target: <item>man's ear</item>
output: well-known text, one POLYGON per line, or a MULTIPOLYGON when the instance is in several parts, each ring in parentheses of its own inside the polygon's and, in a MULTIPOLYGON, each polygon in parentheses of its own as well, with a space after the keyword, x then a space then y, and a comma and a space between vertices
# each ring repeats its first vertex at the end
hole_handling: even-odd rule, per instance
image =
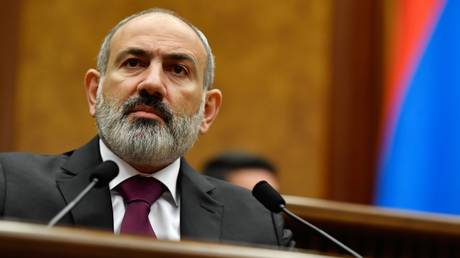
POLYGON ((89 69, 86 73, 84 78, 85 90, 89 108, 89 112, 91 116, 95 117, 96 104, 97 90, 98 90, 100 78, 100 74, 97 70, 93 69, 89 69))
POLYGON ((216 118, 221 106, 222 102, 222 94, 220 90, 216 89, 210 89, 206 94, 205 104, 204 111, 204 115, 200 128, 200 133, 206 133, 215 119, 216 118))

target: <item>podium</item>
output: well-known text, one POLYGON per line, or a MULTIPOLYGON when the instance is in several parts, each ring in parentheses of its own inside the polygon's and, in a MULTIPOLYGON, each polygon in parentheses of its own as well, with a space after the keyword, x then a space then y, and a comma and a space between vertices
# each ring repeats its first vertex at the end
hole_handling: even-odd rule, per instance
MULTIPOLYGON (((201 258, 325 258, 339 257, 346 254, 331 242, 312 230, 288 220, 298 247, 306 250, 297 249, 290 251, 266 248, 193 241, 163 241, 137 236, 115 236, 111 232, 59 227, 51 228, 41 225, 4 221, 0 221, 0 257, 12 258, 39 257, 59 258, 63 257, 76 258, 81 257, 110 258, 142 257, 169 258, 201 258), (313 249, 317 253, 310 253, 313 249)), ((291 196, 285 196, 289 209, 323 229, 365 257, 382 258, 404 257, 409 258, 433 258, 460 257, 460 217, 392 210, 369 206, 343 203, 291 196)))
MULTIPOLYGON (((460 257, 460 217, 456 216, 391 209, 387 209, 371 206, 346 203, 294 196, 285 196, 288 208, 299 216, 326 231, 365 257, 382 258, 393 258, 397 257, 412 258, 437 258, 460 257)), ((294 231, 294 236, 302 236, 295 238, 298 248, 312 249, 321 252, 333 253, 334 255, 344 253, 329 241, 306 227, 288 220, 290 227, 294 231)))
POLYGON ((327 256, 301 252, 234 245, 192 241, 170 241, 152 240, 151 238, 134 236, 116 236, 109 232, 69 228, 49 228, 45 226, 25 223, 0 221, 0 256, 10 258, 35 257, 58 258, 64 257, 69 258, 89 257, 94 258, 173 258, 196 258, 200 257, 207 258, 277 258, 332 258, 335 256, 327 256))

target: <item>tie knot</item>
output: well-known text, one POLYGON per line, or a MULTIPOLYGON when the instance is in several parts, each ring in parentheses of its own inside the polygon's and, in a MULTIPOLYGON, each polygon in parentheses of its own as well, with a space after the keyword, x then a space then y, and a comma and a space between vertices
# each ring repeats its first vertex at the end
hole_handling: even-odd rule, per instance
POLYGON ((156 179, 152 177, 134 176, 123 181, 117 188, 120 193, 124 199, 128 204, 134 201, 142 201, 147 202, 150 206, 158 199, 163 192, 163 184, 156 179))

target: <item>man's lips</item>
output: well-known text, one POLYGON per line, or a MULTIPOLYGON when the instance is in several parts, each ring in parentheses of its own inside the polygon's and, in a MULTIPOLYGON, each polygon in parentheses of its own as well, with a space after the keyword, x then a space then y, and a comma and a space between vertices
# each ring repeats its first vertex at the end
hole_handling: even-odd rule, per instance
POLYGON ((160 112, 149 106, 143 105, 136 105, 133 109, 128 112, 128 115, 140 118, 143 118, 155 120, 161 119, 160 120, 164 121, 164 117, 163 116, 160 112))

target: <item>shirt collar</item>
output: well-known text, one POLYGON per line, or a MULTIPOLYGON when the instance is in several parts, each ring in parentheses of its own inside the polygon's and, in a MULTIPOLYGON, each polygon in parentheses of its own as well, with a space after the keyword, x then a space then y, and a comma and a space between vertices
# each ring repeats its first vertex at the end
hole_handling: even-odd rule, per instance
POLYGON ((125 161, 119 157, 108 148, 101 139, 99 139, 100 153, 103 161, 110 160, 114 161, 118 165, 119 169, 119 173, 113 180, 109 182, 109 187, 111 191, 119 184, 125 180, 131 177, 136 175, 149 176, 153 177, 158 180, 165 185, 172 196, 176 205, 178 204, 178 198, 176 189, 177 185, 177 180, 180 167, 180 158, 176 159, 176 160, 166 167, 154 173, 150 174, 141 173, 134 168, 125 161))

